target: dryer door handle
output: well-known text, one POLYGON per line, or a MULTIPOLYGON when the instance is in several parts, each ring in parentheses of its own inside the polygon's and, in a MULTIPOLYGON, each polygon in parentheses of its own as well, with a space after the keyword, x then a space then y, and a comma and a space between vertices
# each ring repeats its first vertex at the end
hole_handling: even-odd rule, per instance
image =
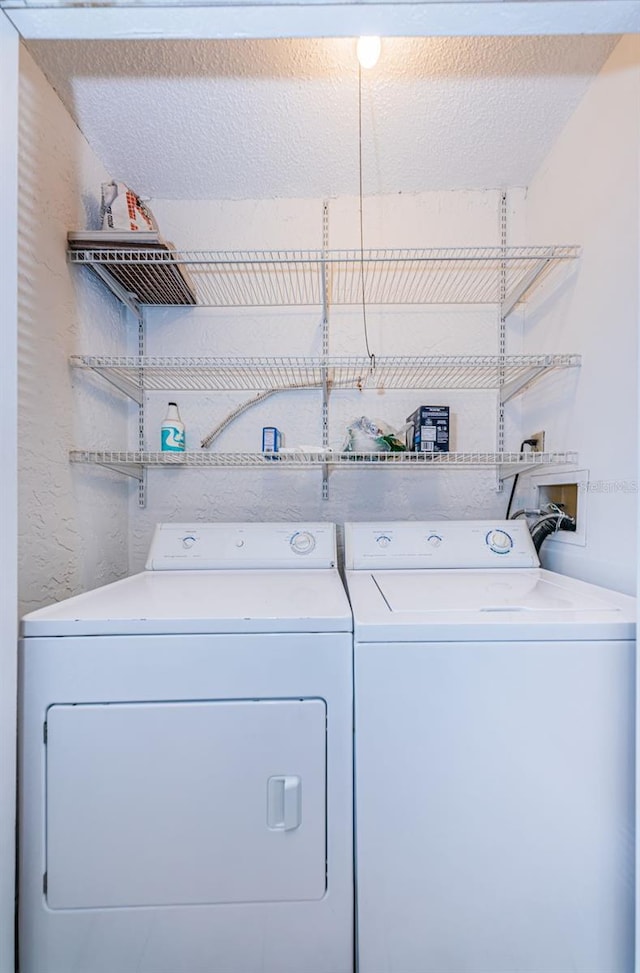
POLYGON ((301 822, 301 777, 293 775, 269 777, 267 784, 267 825, 271 830, 288 831, 297 829, 301 822))

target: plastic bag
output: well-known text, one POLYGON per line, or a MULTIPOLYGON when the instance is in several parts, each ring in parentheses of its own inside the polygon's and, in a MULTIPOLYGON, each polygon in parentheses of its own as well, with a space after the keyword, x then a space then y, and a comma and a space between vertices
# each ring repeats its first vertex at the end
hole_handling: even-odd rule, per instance
POLYGON ((112 181, 101 184, 101 208, 102 230, 131 231, 157 231, 158 227, 152 212, 139 197, 123 183, 112 181))
POLYGON ((347 428, 347 437, 343 446, 343 451, 355 453, 384 452, 395 452, 406 451, 406 445, 389 427, 380 425, 366 416, 362 416, 351 423, 347 428))

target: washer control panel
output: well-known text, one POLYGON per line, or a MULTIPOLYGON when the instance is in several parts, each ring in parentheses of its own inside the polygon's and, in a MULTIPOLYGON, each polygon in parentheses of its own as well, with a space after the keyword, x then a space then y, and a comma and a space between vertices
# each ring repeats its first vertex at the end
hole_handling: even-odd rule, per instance
POLYGON ((333 568, 336 564, 336 529, 334 524, 318 523, 204 523, 172 524, 157 524, 145 568, 149 570, 205 570, 224 569, 333 568))
POLYGON ((345 524, 345 564, 348 569, 366 569, 375 567, 387 569, 508 568, 540 566, 526 521, 522 520, 504 521, 462 521, 355 523, 345 524))

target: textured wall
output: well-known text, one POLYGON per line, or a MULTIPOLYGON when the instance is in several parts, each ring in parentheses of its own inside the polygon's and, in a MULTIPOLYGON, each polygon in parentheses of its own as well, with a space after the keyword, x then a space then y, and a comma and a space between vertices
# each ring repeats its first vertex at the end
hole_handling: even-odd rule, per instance
MULTIPOLYGON (((504 512, 505 496, 496 493, 495 473, 467 471, 336 470, 330 475, 330 500, 322 501, 320 470, 162 470, 148 471, 148 508, 139 511, 134 497, 130 508, 132 529, 131 570, 141 568, 154 523, 166 520, 253 520, 312 519, 344 521, 348 519, 499 516, 504 512)), ((321 316, 318 309, 199 309, 190 311, 152 310, 148 313, 147 352, 154 355, 303 355, 321 352, 321 316)), ((154 200, 151 204, 163 233, 182 248, 316 248, 322 244, 322 201, 300 200, 184 203, 154 200)), ((365 198, 365 247, 491 245, 499 241, 498 192, 451 192, 365 198)), ((461 307, 391 307, 368 314, 369 343, 374 354, 495 354, 497 350, 497 310, 461 307)), ((364 414, 398 427, 419 404, 449 404, 452 412, 452 449, 495 449, 496 405, 494 393, 426 392, 333 392, 330 405, 330 446, 341 447, 349 420, 364 414)), ((287 446, 321 444, 321 393, 305 391, 280 394, 248 411, 222 434, 212 449, 259 451, 262 426, 275 424, 284 431, 287 446)), ((200 440, 234 407, 253 393, 175 393, 187 428, 187 448, 199 448, 200 440)), ((364 354, 361 311, 336 309, 330 315, 330 354, 364 354)), ((357 199, 343 198, 330 201, 330 247, 356 247, 359 239, 357 199)), ((147 398, 147 448, 158 449, 159 429, 170 395, 155 393, 147 398)), ((508 448, 519 442, 519 407, 514 403, 508 414, 508 448)), ((510 351, 519 352, 521 339, 517 313, 509 324, 510 351)), ((511 193, 511 224, 517 225, 522 192, 511 193)))
MULTIPOLYGON (((638 200, 640 127, 640 37, 624 37, 611 56, 544 163, 529 190, 526 203, 526 240, 534 244, 551 238, 583 245, 578 269, 552 301, 544 289, 526 312, 525 350, 582 351, 583 363, 580 373, 562 377, 544 391, 531 390, 524 398, 523 429, 528 433, 544 427, 547 432, 547 448, 573 448, 579 450, 580 466, 589 471, 590 487, 580 495, 586 520, 586 546, 578 547, 564 541, 545 543, 545 562, 553 569, 635 594, 636 562, 637 464, 638 200)), ((533 502, 534 496, 524 482, 520 495, 522 502, 533 502)))
POLYGON ((20 121, 19 404, 19 578, 21 611, 30 610, 117 578, 126 573, 128 542, 127 517, 128 481, 117 476, 70 466, 67 451, 90 438, 92 443, 117 447, 127 434, 128 404, 85 375, 72 375, 68 363, 69 354, 123 354, 126 334, 122 311, 101 286, 67 266, 66 230, 96 225, 100 182, 108 176, 28 53, 22 50, 20 64, 20 121))

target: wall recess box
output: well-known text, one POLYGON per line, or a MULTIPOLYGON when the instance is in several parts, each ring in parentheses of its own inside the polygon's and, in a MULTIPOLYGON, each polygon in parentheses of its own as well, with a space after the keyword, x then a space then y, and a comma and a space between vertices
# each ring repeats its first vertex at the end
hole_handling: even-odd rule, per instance
POLYGON ((580 546, 586 546, 586 517, 589 470, 579 470, 571 472, 548 473, 531 476, 531 482, 533 493, 531 506, 535 508, 544 508, 547 503, 555 503, 576 520, 576 532, 559 531, 548 538, 546 544, 568 544, 580 546))

